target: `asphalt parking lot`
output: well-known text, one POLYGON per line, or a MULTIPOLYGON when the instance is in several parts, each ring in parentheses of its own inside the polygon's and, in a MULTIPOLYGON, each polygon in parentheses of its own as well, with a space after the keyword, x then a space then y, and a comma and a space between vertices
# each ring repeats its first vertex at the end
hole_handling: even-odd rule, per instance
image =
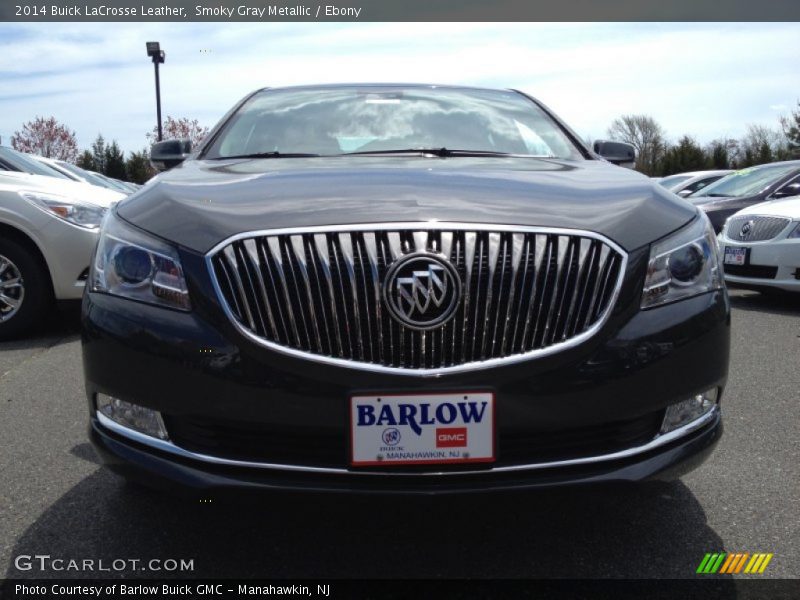
MULTIPOLYGON (((391 499, 364 497, 279 495, 244 503, 206 503, 164 496, 127 485, 98 465, 86 437, 86 421, 77 318, 70 313, 30 339, 0 344, 0 568, 6 577, 74 577, 88 574, 16 569, 15 556, 43 554, 69 559, 194 559, 194 577, 435 578, 488 577, 691 577, 706 552, 771 552, 775 555, 763 577, 800 578, 800 298, 734 290, 732 364, 724 401, 725 435, 710 461, 680 481, 637 488, 622 487, 584 488, 543 493, 444 498, 391 499)), ((102 576, 143 575, 124 571, 96 574, 102 576)))

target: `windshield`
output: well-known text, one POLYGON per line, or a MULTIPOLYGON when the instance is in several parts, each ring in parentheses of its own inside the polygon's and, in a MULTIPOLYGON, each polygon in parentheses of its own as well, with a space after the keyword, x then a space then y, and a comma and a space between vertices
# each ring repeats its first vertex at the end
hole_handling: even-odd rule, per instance
POLYGON ((7 147, 0 147, 0 168, 4 162, 8 169, 13 170, 20 171, 32 174, 65 179, 70 179, 66 176, 53 168, 19 152, 7 147))
POLYGON ((691 176, 685 175, 675 175, 666 177, 658 181, 659 184, 668 189, 669 189, 691 178, 691 176))
POLYGON ((800 168, 797 163, 790 165, 776 165, 743 169, 730 174, 692 195, 690 199, 706 199, 710 197, 745 197, 757 194, 786 175, 800 168))
POLYGON ((581 158, 580 152, 555 122, 533 102, 516 92, 428 87, 337 87, 333 88, 265 90, 254 95, 239 109, 205 153, 204 158, 222 158, 264 153, 334 155, 346 153, 430 148, 519 154, 558 158, 581 158))
POLYGON ((96 186, 103 187, 107 189, 116 189, 101 178, 98 174, 88 171, 70 163, 63 161, 57 161, 59 165, 66 170, 67 170, 89 183, 96 186))

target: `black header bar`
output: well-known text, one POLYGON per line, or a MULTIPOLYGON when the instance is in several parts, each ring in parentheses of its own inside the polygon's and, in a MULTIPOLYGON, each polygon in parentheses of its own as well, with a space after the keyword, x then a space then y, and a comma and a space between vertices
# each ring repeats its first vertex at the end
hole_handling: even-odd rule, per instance
POLYGON ((0 21, 13 22, 264 22, 488 22, 661 22, 666 21, 689 22, 695 21, 726 22, 756 21, 767 22, 800 21, 800 2, 796 0, 606 0, 449 0, 313 0, 309 1, 251 0, 1 0, 0 5, 0 21))

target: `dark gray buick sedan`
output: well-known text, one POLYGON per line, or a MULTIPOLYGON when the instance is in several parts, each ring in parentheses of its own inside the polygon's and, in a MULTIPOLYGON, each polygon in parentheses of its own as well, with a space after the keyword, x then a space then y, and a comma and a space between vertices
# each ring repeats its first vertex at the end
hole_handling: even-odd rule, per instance
POLYGON ((545 106, 521 92, 445 86, 389 84, 314 86, 259 90, 245 98, 223 118, 198 149, 176 139, 154 145, 151 159, 167 172, 117 205, 104 221, 83 303, 83 349, 91 438, 110 467, 130 479, 199 490, 276 488, 373 492, 430 493, 525 488, 587 482, 674 478, 705 460, 721 435, 721 401, 728 371, 729 313, 713 229, 704 213, 636 172, 611 164, 633 161, 629 146, 600 141, 592 151, 545 106))

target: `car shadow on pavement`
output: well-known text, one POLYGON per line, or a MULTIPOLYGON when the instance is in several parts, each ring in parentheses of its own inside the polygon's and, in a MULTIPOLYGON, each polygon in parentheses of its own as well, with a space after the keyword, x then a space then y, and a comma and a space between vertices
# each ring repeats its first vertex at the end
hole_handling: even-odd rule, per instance
POLYGON ((800 316, 800 294, 788 292, 772 291, 764 292, 744 290, 740 288, 731 288, 730 299, 732 307, 740 310, 764 312, 781 315, 800 316))
POLYGON ((17 335, 11 339, 0 341, 0 351, 34 349, 48 347, 65 338, 73 339, 80 334, 80 309, 78 303, 71 303, 66 307, 55 309, 40 323, 31 331, 17 335))
MULTIPOLYGON (((707 524, 705 513, 689 489, 681 482, 635 486, 579 487, 545 492, 439 497, 396 497, 302 494, 272 494, 220 502, 213 498, 186 500, 125 483, 102 467, 78 484, 46 510, 18 539, 11 552, 6 578, 106 577, 345 578, 600 578, 611 577, 644 578, 692 577, 705 553, 724 550, 722 540, 707 524), (69 559, 102 559, 107 568, 116 559, 192 559, 193 571, 171 573, 134 570, 93 572, 23 570, 15 567, 16 556, 38 554, 69 559)), ((733 582, 721 578, 718 583, 733 588, 733 582)), ((85 455, 83 447, 73 454, 85 455)))

